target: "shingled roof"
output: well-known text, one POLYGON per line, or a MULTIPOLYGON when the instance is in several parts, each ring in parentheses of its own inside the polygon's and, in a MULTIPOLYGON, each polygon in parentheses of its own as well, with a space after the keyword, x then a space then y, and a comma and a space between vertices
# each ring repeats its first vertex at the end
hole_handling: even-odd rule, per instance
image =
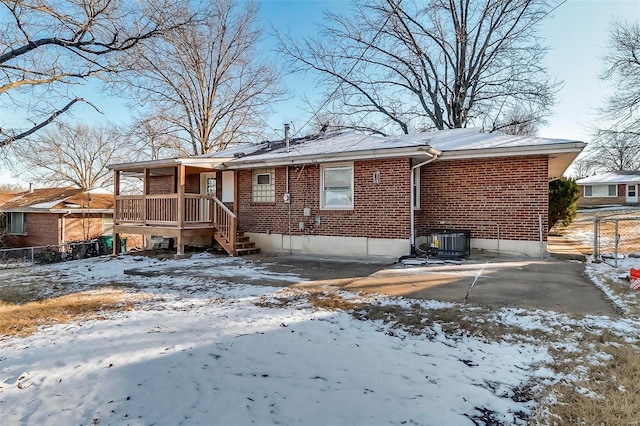
POLYGON ((51 188, 35 189, 16 194, 3 204, 0 204, 0 209, 6 211, 36 211, 45 212, 59 210, 76 210, 80 209, 101 210, 108 210, 113 209, 113 195, 108 193, 91 191, 70 187, 63 188, 51 188))

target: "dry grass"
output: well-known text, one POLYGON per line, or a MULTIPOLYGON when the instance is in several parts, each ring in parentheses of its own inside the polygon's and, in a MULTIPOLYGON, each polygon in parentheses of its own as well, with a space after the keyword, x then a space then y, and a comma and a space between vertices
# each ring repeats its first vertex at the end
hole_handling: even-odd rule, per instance
MULTIPOLYGON (((612 357, 598 365, 590 364, 582 381, 567 383, 561 382, 547 389, 545 401, 539 407, 531 420, 531 424, 536 424, 540 421, 551 424, 606 425, 639 425, 640 413, 640 354, 637 347, 631 345, 619 346, 608 345, 600 349, 612 357)), ((569 369, 577 364, 567 363, 569 369)))
POLYGON ((133 310, 133 302, 145 296, 139 295, 132 297, 131 293, 121 290, 107 288, 98 290, 81 292, 24 304, 16 304, 0 302, 0 338, 11 336, 26 336, 36 331, 39 326, 70 322, 85 319, 101 319, 103 313, 107 312, 133 310))
MULTIPOLYGON (((615 224, 605 219, 617 218, 620 219, 618 223, 618 232, 621 236, 620 243, 620 250, 625 253, 640 252, 640 221, 636 220, 623 220, 640 217, 640 210, 631 210, 629 211, 612 211, 610 212, 586 211, 578 213, 573 223, 564 228, 561 224, 557 225, 549 232, 562 235, 583 254, 593 254, 593 248, 592 238, 594 227, 594 219, 597 214, 603 220, 600 224, 600 233, 601 237, 609 238, 612 246, 615 234, 615 224), (592 235, 585 240, 584 235, 592 235)), ((601 242, 605 247, 601 247, 601 252, 607 250, 612 250, 613 246, 607 248, 602 239, 601 242)))

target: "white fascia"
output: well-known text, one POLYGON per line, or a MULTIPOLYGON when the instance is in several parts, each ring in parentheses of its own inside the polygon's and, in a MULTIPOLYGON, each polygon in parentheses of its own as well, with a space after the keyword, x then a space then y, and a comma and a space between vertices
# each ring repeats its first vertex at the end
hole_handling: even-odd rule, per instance
POLYGON ((423 147, 399 148, 372 150, 353 152, 344 152, 320 156, 313 154, 297 156, 290 156, 286 158, 275 158, 259 161, 252 161, 248 159, 242 162, 236 160, 223 163, 218 166, 219 169, 247 169, 315 163, 325 163, 379 159, 410 157, 438 156, 441 152, 429 146, 423 147))
POLYGON ((485 148, 466 150, 443 151, 438 160, 468 159, 481 158, 489 158, 515 156, 540 155, 545 155, 571 153, 580 153, 587 143, 579 142, 568 143, 541 145, 537 145, 518 147, 496 148, 485 148))

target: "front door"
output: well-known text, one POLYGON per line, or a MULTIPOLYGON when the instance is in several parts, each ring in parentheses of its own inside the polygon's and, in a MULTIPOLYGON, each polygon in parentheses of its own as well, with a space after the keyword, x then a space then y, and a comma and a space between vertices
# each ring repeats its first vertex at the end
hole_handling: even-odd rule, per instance
POLYGON ((638 201, 637 184, 630 184, 626 185, 627 190, 626 193, 626 202, 629 203, 638 203, 638 201))
MULTIPOLYGON (((211 195, 216 196, 216 173, 201 173, 200 191, 201 195, 211 195)), ((205 200, 201 200, 200 207, 200 221, 207 222, 211 220, 210 213, 211 215, 211 209, 210 202, 202 202, 205 200)))

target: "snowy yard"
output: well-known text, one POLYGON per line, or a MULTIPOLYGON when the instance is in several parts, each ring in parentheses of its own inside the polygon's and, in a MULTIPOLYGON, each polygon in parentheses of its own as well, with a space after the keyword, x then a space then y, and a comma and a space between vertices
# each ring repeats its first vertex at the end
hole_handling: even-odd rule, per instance
MULTIPOLYGON (((7 293, 23 290, 34 298, 86 290, 107 291, 104 286, 116 286, 133 295, 149 295, 134 301, 132 310, 101 313, 105 318, 42 326, 33 335, 0 339, 0 411, 3 424, 230 425, 447 425, 552 423, 555 417, 539 403, 558 397, 548 390, 560 384, 593 393, 585 384, 590 369, 611 360, 606 347, 636 343, 640 332, 636 314, 614 318, 592 316, 578 317, 549 312, 514 309, 487 310, 469 306, 344 293, 313 295, 298 289, 250 285, 266 277, 292 283, 299 281, 295 274, 276 274, 249 260, 201 254, 180 262, 123 256, 117 259, 99 258, 19 270, 0 271, 0 285, 7 293), (206 274, 144 277, 122 273, 126 269, 187 270, 209 264, 206 274), (331 309, 321 300, 334 302, 345 309, 331 309)), ((609 291, 619 309, 633 312, 635 294, 625 296, 609 291)), ((594 264, 589 270, 601 287, 610 286, 605 277, 616 273, 594 264)))

